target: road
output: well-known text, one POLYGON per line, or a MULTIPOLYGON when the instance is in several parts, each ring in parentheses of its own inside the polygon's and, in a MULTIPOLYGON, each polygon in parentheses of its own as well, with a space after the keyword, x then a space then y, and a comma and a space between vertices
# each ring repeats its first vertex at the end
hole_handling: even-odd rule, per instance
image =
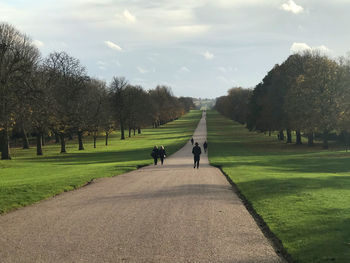
MULTIPOLYGON (((192 146, 190 142, 166 160, 163 166, 150 166, 125 174, 110 178, 101 179, 81 189, 65 193, 22 209, 0 216, 0 262, 157 262, 230 262, 243 263, 264 262, 269 263, 284 262, 276 253, 219 169, 210 166, 206 154, 202 154, 200 168, 193 169, 192 146)), ((200 145, 206 140, 206 122, 203 116, 193 136, 200 145)))

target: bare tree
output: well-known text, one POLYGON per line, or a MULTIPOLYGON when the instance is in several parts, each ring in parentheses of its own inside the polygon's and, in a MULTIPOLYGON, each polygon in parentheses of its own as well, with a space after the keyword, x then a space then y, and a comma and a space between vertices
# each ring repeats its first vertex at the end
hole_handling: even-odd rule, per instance
POLYGON ((77 125, 77 119, 79 119, 79 102, 87 80, 88 80, 85 69, 80 63, 79 60, 70 56, 64 52, 54 52, 47 57, 44 64, 48 73, 48 86, 54 102, 55 112, 55 124, 52 129, 59 135, 61 144, 61 153, 66 153, 65 138, 67 134, 72 132, 77 125))
POLYGON ((38 61, 39 56, 39 52, 28 37, 17 30, 12 26, 6 23, 1 23, 0 26, 0 129, 2 134, 1 159, 11 159, 9 148, 9 131, 13 125, 16 105, 19 101, 31 91, 26 89, 28 78, 31 74, 38 61))
POLYGON ((121 139, 123 140, 125 139, 124 128, 125 130, 126 110, 127 104, 125 98, 125 90, 128 85, 128 83, 124 77, 113 77, 112 83, 110 85, 110 93, 112 100, 112 104, 115 111, 116 120, 118 121, 120 127, 121 135, 121 139))

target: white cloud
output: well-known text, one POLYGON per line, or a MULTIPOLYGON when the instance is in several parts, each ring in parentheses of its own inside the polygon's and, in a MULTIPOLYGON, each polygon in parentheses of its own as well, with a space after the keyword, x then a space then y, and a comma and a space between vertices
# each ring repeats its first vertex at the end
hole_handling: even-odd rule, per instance
POLYGON ((134 23, 136 22, 136 17, 130 13, 126 8, 123 13, 124 18, 129 22, 134 23))
POLYGON ((218 70, 224 73, 228 72, 226 71, 228 70, 224 67, 218 67, 218 70))
POLYGON ((310 51, 313 49, 310 46, 305 43, 298 43, 294 42, 291 47, 290 50, 291 53, 297 53, 305 51, 310 51))
POLYGON ((333 51, 324 45, 316 46, 317 47, 312 47, 308 45, 305 43, 300 43, 294 42, 291 47, 290 49, 290 53, 300 53, 306 51, 319 51, 322 53, 330 53, 333 51))
POLYGON ((333 51, 327 47, 323 45, 317 47, 314 49, 316 49, 323 53, 330 53, 333 51))
POLYGON ((210 60, 214 58, 214 54, 213 54, 208 51, 207 50, 204 54, 203 52, 203 57, 204 55, 205 59, 210 60))
POLYGON ((188 25, 184 26, 178 26, 172 27, 172 30, 176 33, 181 33, 194 35, 192 34, 200 34, 205 33, 209 31, 210 27, 206 25, 188 25))
POLYGON ((187 73, 191 71, 185 66, 184 66, 182 67, 181 67, 180 71, 182 72, 186 72, 187 73))
POLYGON ((104 41, 105 45, 112 49, 119 51, 122 51, 122 48, 118 45, 110 41, 104 41))
POLYGON ((304 11, 304 8, 301 6, 296 4, 293 0, 289 0, 288 3, 286 3, 282 4, 281 8, 285 11, 295 13, 293 14, 298 14, 304 11))
POLYGON ((44 45, 44 43, 42 41, 38 40, 33 40, 32 43, 34 45, 38 48, 45 46, 44 45))
POLYGON ((238 84, 235 80, 226 78, 227 77, 222 76, 218 76, 215 78, 226 85, 233 85, 238 84))
POLYGON ((138 71, 142 74, 145 74, 149 72, 149 71, 139 66, 136 67, 138 71))

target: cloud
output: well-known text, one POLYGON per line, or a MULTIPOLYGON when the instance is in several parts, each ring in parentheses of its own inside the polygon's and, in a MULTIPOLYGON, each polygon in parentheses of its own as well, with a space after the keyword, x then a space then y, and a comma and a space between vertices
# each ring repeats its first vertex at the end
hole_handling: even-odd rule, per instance
POLYGON ((33 40, 32 43, 34 45, 38 48, 45 46, 44 45, 44 43, 42 41, 38 40, 33 40))
POLYGON ((330 53, 333 51, 327 47, 323 45, 320 46, 316 47, 316 49, 323 53, 330 53))
POLYGON ((185 66, 184 66, 182 67, 181 67, 180 71, 182 72, 186 72, 187 73, 191 71, 185 66))
POLYGON ((149 70, 147 70, 139 66, 136 67, 138 71, 142 74, 145 74, 149 72, 149 70))
POLYGON ((214 54, 213 54, 208 51, 206 51, 206 52, 202 54, 205 58, 205 59, 210 60, 214 58, 214 54))
POLYGON ((317 47, 312 47, 310 46, 305 43, 300 43, 294 42, 291 47, 290 49, 290 53, 294 54, 295 53, 301 53, 305 51, 319 51, 322 53, 330 53, 333 51, 324 45, 316 46, 317 47))
POLYGON ((123 13, 123 18, 124 16, 125 20, 131 23, 135 23, 136 21, 136 17, 130 13, 126 8, 123 13))
POLYGON ((208 32, 210 28, 210 26, 204 25, 187 25, 185 26, 178 26, 172 27, 172 30, 176 33, 190 34, 191 35, 196 34, 200 34, 208 32))
POLYGON ((104 41, 105 45, 112 49, 119 51, 122 51, 122 48, 118 45, 110 41, 104 41))
POLYGON ((304 8, 301 6, 296 4, 293 0, 289 0, 288 3, 286 3, 282 4, 281 9, 285 11, 295 13, 293 14, 298 14, 304 11, 304 8))
POLYGON ((231 85, 238 84, 235 80, 226 78, 227 77, 221 76, 217 76, 216 79, 221 82, 225 84, 226 85, 231 85))
POLYGON ((310 51, 313 49, 310 46, 305 43, 298 43, 294 42, 291 47, 290 50, 291 53, 299 53, 305 51, 310 51))

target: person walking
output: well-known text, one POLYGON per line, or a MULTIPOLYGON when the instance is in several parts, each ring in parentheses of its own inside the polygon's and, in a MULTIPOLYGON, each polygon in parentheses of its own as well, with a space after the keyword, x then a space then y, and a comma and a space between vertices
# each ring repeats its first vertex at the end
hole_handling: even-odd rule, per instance
POLYGON ((158 153, 161 163, 162 166, 164 161, 164 160, 166 156, 166 154, 165 150, 163 146, 162 145, 158 151, 158 153))
POLYGON ((192 136, 191 141, 190 139, 192 146, 194 144, 194 140, 192 136))
POLYGON ((203 145, 204 150, 205 154, 207 151, 208 145, 206 141, 205 141, 203 145))
POLYGON ((159 155, 159 151, 157 146, 154 146, 153 151, 152 149, 151 156, 153 157, 154 161, 154 165, 157 165, 157 163, 159 155))
POLYGON ((199 145, 198 146, 198 142, 196 142, 195 145, 192 150, 192 154, 194 155, 194 168, 198 167, 196 168, 198 169, 199 167, 199 163, 200 159, 201 149, 199 145))

